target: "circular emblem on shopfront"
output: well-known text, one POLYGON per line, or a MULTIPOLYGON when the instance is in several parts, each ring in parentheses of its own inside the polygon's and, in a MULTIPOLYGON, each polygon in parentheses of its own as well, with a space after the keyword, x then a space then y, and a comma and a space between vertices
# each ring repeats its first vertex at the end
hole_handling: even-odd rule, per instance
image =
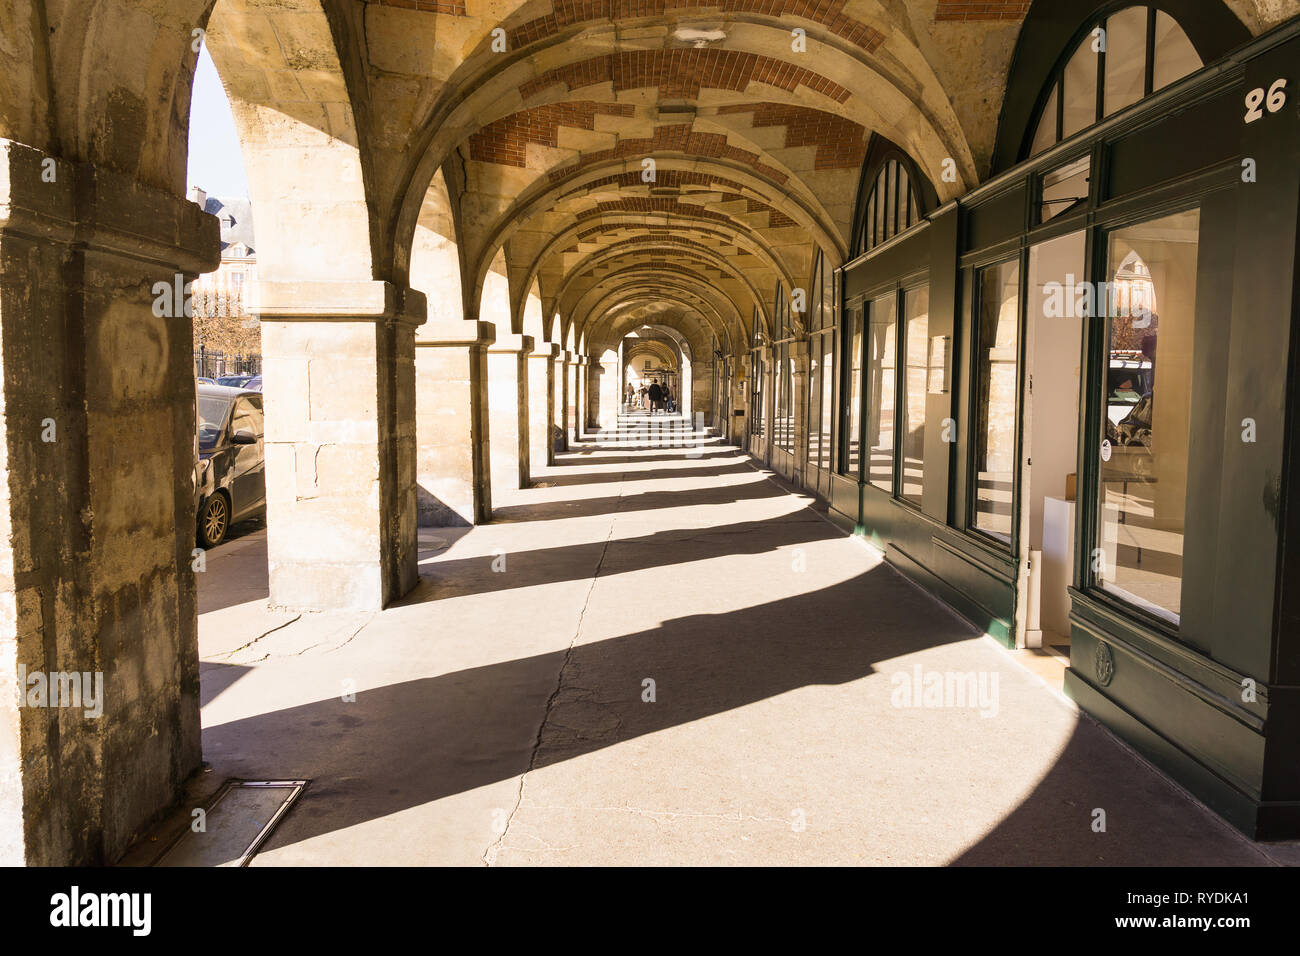
POLYGON ((1114 676, 1114 659, 1109 645, 1104 642, 1097 642, 1094 658, 1096 677, 1101 686, 1108 686, 1114 676))

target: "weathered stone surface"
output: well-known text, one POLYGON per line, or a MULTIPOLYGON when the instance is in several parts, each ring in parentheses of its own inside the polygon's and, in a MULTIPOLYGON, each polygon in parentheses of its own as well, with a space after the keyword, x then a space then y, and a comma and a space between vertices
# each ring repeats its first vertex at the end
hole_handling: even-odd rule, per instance
POLYGON ((272 605, 298 609, 377 608, 405 594, 416 582, 415 532, 417 519, 415 328, 424 318, 423 295, 382 283, 318 282, 290 284, 258 283, 254 299, 263 318, 263 348, 265 369, 267 510, 272 605))
POLYGON ((4 356, 3 442, 0 446, 0 554, 0 862, 44 864, 109 862, 121 854, 137 832, 170 804, 181 783, 199 762, 198 691, 194 578, 189 559, 194 543, 194 397, 190 353, 191 333, 183 299, 158 305, 154 284, 170 291, 216 261, 217 223, 195 206, 144 188, 106 170, 58 163, 56 181, 42 181, 43 153, 0 140, 0 352, 4 356), (103 696, 95 708, 31 697, 30 675, 97 674, 103 696))

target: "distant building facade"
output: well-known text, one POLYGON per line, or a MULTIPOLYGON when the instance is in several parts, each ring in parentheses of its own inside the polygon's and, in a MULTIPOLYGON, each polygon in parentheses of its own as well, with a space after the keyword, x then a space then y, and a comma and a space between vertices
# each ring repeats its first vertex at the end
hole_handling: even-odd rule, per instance
POLYGON ((191 190, 190 199, 221 222, 221 262, 216 271, 199 276, 191 286, 195 365, 196 375, 210 377, 242 373, 261 373, 260 317, 244 308, 246 290, 257 277, 257 261, 251 204, 248 200, 211 197, 197 187, 191 190))

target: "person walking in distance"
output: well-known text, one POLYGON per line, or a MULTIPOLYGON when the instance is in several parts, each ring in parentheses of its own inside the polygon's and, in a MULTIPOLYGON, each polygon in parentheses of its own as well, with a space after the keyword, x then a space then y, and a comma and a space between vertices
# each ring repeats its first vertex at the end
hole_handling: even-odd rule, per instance
POLYGON ((651 404, 652 415, 662 407, 663 391, 656 380, 649 388, 649 396, 651 404))

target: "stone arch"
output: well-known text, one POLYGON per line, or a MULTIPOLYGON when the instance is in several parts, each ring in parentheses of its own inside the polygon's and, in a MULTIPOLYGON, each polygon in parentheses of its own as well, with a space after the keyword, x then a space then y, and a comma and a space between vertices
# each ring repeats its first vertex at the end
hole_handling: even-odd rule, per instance
POLYGON ((512 311, 507 263, 505 250, 503 246, 497 250, 484 273, 475 277, 479 295, 474 315, 498 324, 497 336, 510 331, 512 311))
POLYGON ((538 346, 546 340, 546 331, 543 310, 543 304, 538 280, 534 277, 530 284, 524 288, 524 294, 519 323, 521 333, 527 336, 532 336, 538 346))
MULTIPOLYGON (((816 60, 832 58, 836 76, 854 78, 849 95, 858 106, 849 110, 838 95, 826 98, 828 107, 873 129, 883 129, 918 156, 937 181, 942 160, 954 157, 967 187, 977 180, 973 159, 963 132, 940 81, 920 50, 883 13, 875 12, 884 32, 865 22, 862 28, 881 39, 865 44, 847 41, 816 19, 808 19, 806 30, 816 60), (900 117, 923 116, 928 139, 916 125, 898 127, 900 117)), ((490 54, 490 40, 485 29, 477 45, 424 113, 425 138, 415 148, 406 195, 394 221, 395 243, 400 251, 410 230, 412 197, 457 144, 476 129, 524 105, 552 101, 568 94, 527 87, 548 71, 533 67, 533 58, 543 56, 551 76, 558 70, 577 70, 589 51, 618 45, 617 31, 629 26, 621 16, 617 24, 598 15, 581 26, 540 33, 524 31, 519 35, 528 41, 503 56, 490 54), (520 96, 520 87, 531 89, 528 96, 520 96), (583 43, 572 42, 580 32, 583 43)), ((768 16, 728 11, 737 53, 760 57, 789 47, 790 23, 806 16, 799 10, 768 16)), ((683 10, 676 19, 679 25, 707 24, 701 15, 683 10)), ((786 68, 796 73, 803 65, 790 62, 786 68)), ((651 23, 662 19, 659 14, 645 18, 651 23)), ((947 190, 956 195, 964 186, 947 190)))
MULTIPOLYGON (((789 279, 791 274, 777 257, 776 251, 758 237, 713 221, 700 220, 691 222, 689 235, 721 239, 741 252, 752 256, 776 278, 789 279)), ((589 232, 593 227, 584 221, 579 221, 556 233, 529 266, 529 275, 534 275, 541 271, 545 262, 578 239, 585 239, 598 234, 589 232)), ((612 231, 624 228, 632 229, 646 224, 630 216, 602 217, 599 225, 602 231, 612 231)), ((763 309, 767 296, 759 296, 759 306, 763 309)), ((564 307, 557 292, 557 305, 564 307)))
POLYGON ((281 0, 272 8, 246 0, 216 0, 205 38, 230 100, 257 217, 260 276, 269 281, 381 279, 386 253, 382 249, 366 187, 368 161, 362 142, 368 110, 356 91, 364 91, 364 82, 352 81, 345 69, 353 47, 345 16, 327 11, 324 0, 281 0))
POLYGON ((426 295, 429 322, 419 330, 418 337, 432 336, 436 327, 456 322, 462 319, 461 261, 454 214, 443 171, 439 169, 426 195, 417 227, 410 268, 410 285, 426 295))
POLYGON ((650 267, 612 275, 586 292, 575 307, 576 324, 584 333, 610 310, 626 302, 641 302, 659 300, 673 301, 698 311, 708 319, 715 331, 721 331, 734 341, 747 342, 751 336, 742 312, 727 296, 717 295, 702 282, 682 275, 667 277, 650 267))

